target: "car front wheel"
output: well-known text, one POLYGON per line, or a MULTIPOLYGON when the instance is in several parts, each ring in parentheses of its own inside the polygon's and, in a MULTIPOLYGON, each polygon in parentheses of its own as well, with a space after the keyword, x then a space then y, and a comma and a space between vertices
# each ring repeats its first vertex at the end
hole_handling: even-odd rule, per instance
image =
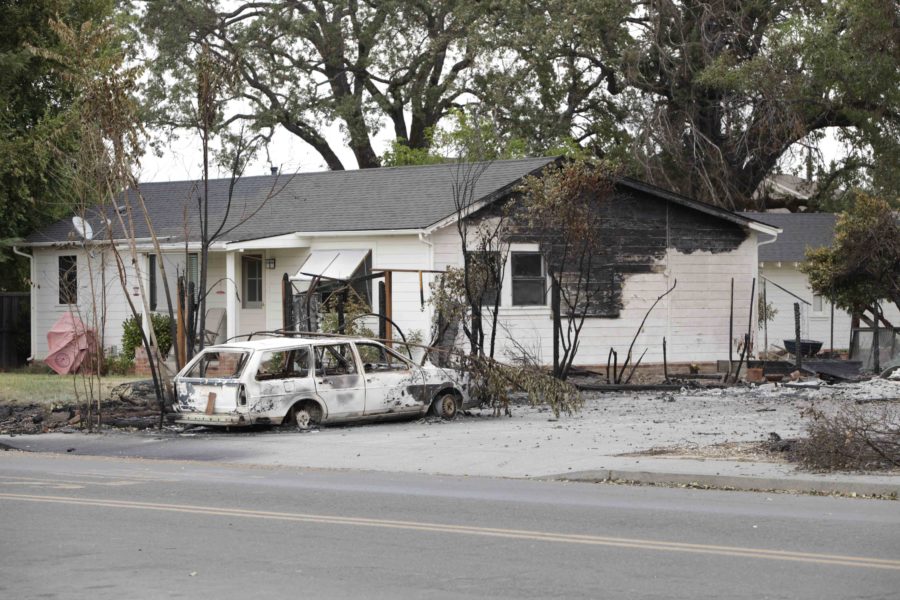
POLYGON ((446 420, 452 419, 456 416, 459 409, 459 401, 456 395, 451 392, 444 392, 435 398, 431 406, 431 410, 432 414, 446 420))

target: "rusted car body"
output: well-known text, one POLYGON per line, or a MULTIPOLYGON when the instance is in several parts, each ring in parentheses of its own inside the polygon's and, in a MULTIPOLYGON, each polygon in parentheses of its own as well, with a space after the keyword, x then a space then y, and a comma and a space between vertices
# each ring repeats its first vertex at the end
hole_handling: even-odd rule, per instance
POLYGON ((279 337, 211 346, 195 357, 175 378, 176 402, 174 419, 177 423, 228 426, 293 423, 303 430, 315 424, 419 416, 428 413, 451 419, 460 410, 472 405, 464 373, 428 365, 420 366, 380 343, 368 339, 279 337))

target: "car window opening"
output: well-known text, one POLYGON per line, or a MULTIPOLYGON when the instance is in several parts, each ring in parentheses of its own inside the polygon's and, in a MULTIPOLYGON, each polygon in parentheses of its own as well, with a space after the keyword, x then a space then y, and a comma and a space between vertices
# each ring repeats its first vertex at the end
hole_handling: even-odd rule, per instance
POLYGON ((404 371, 411 369, 411 363, 397 353, 383 346, 377 344, 357 343, 357 348, 366 373, 390 371, 404 371))
POLYGON ((310 352, 307 347, 286 350, 266 351, 261 357, 260 364, 255 376, 256 381, 301 378, 309 377, 310 352))
POLYGON ((330 376, 352 375, 356 373, 356 368, 354 356, 349 344, 335 344, 337 345, 316 346, 316 374, 321 377, 330 376))
POLYGON ((189 378, 205 378, 234 379, 239 378, 249 356, 248 352, 228 351, 220 350, 216 351, 203 353, 185 375, 189 378))

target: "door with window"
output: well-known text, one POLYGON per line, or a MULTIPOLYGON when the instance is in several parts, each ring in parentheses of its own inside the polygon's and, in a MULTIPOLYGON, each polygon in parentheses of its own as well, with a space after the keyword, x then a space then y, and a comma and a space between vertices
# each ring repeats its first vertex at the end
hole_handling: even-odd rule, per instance
POLYGON ((258 385, 252 399, 251 412, 260 413, 253 416, 281 417, 287 412, 297 399, 309 398, 315 391, 312 368, 312 353, 310 347, 305 345, 292 348, 268 351, 262 354, 254 379, 258 385))
POLYGON ((408 388, 413 385, 421 385, 425 383, 420 371, 406 358, 378 343, 361 342, 356 344, 365 377, 366 393, 366 414, 416 412, 422 410, 422 401, 411 395, 408 388))
POLYGON ((263 255, 246 254, 241 256, 241 304, 240 325, 241 333, 245 334, 265 330, 266 324, 264 305, 264 282, 263 255))
POLYGON ((350 342, 333 344, 314 346, 315 360, 315 383, 317 393, 326 404, 329 417, 338 418, 352 418, 364 415, 366 402, 364 379, 360 371, 350 342))

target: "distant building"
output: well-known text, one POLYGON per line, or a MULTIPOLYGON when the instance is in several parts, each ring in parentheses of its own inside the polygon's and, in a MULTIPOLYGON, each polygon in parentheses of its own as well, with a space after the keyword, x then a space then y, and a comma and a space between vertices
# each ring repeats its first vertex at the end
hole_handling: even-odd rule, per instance
MULTIPOLYGON (((799 270, 808 249, 831 246, 834 238, 834 229, 838 215, 827 213, 764 213, 748 212, 742 214, 781 229, 782 233, 771 243, 761 242, 759 249, 759 269, 761 285, 768 303, 773 304, 778 313, 767 325, 768 347, 783 347, 783 340, 795 338, 793 303, 801 303, 801 337, 823 342, 823 349, 831 348, 832 314, 830 301, 821 296, 812 293, 807 276, 799 270)), ((851 316, 843 310, 835 309, 833 323, 834 349, 849 349, 851 330, 851 316)), ((900 324, 900 315, 894 305, 885 304, 883 308, 886 319, 895 324, 900 324)), ((766 336, 761 323, 759 340, 761 349, 766 336)))

